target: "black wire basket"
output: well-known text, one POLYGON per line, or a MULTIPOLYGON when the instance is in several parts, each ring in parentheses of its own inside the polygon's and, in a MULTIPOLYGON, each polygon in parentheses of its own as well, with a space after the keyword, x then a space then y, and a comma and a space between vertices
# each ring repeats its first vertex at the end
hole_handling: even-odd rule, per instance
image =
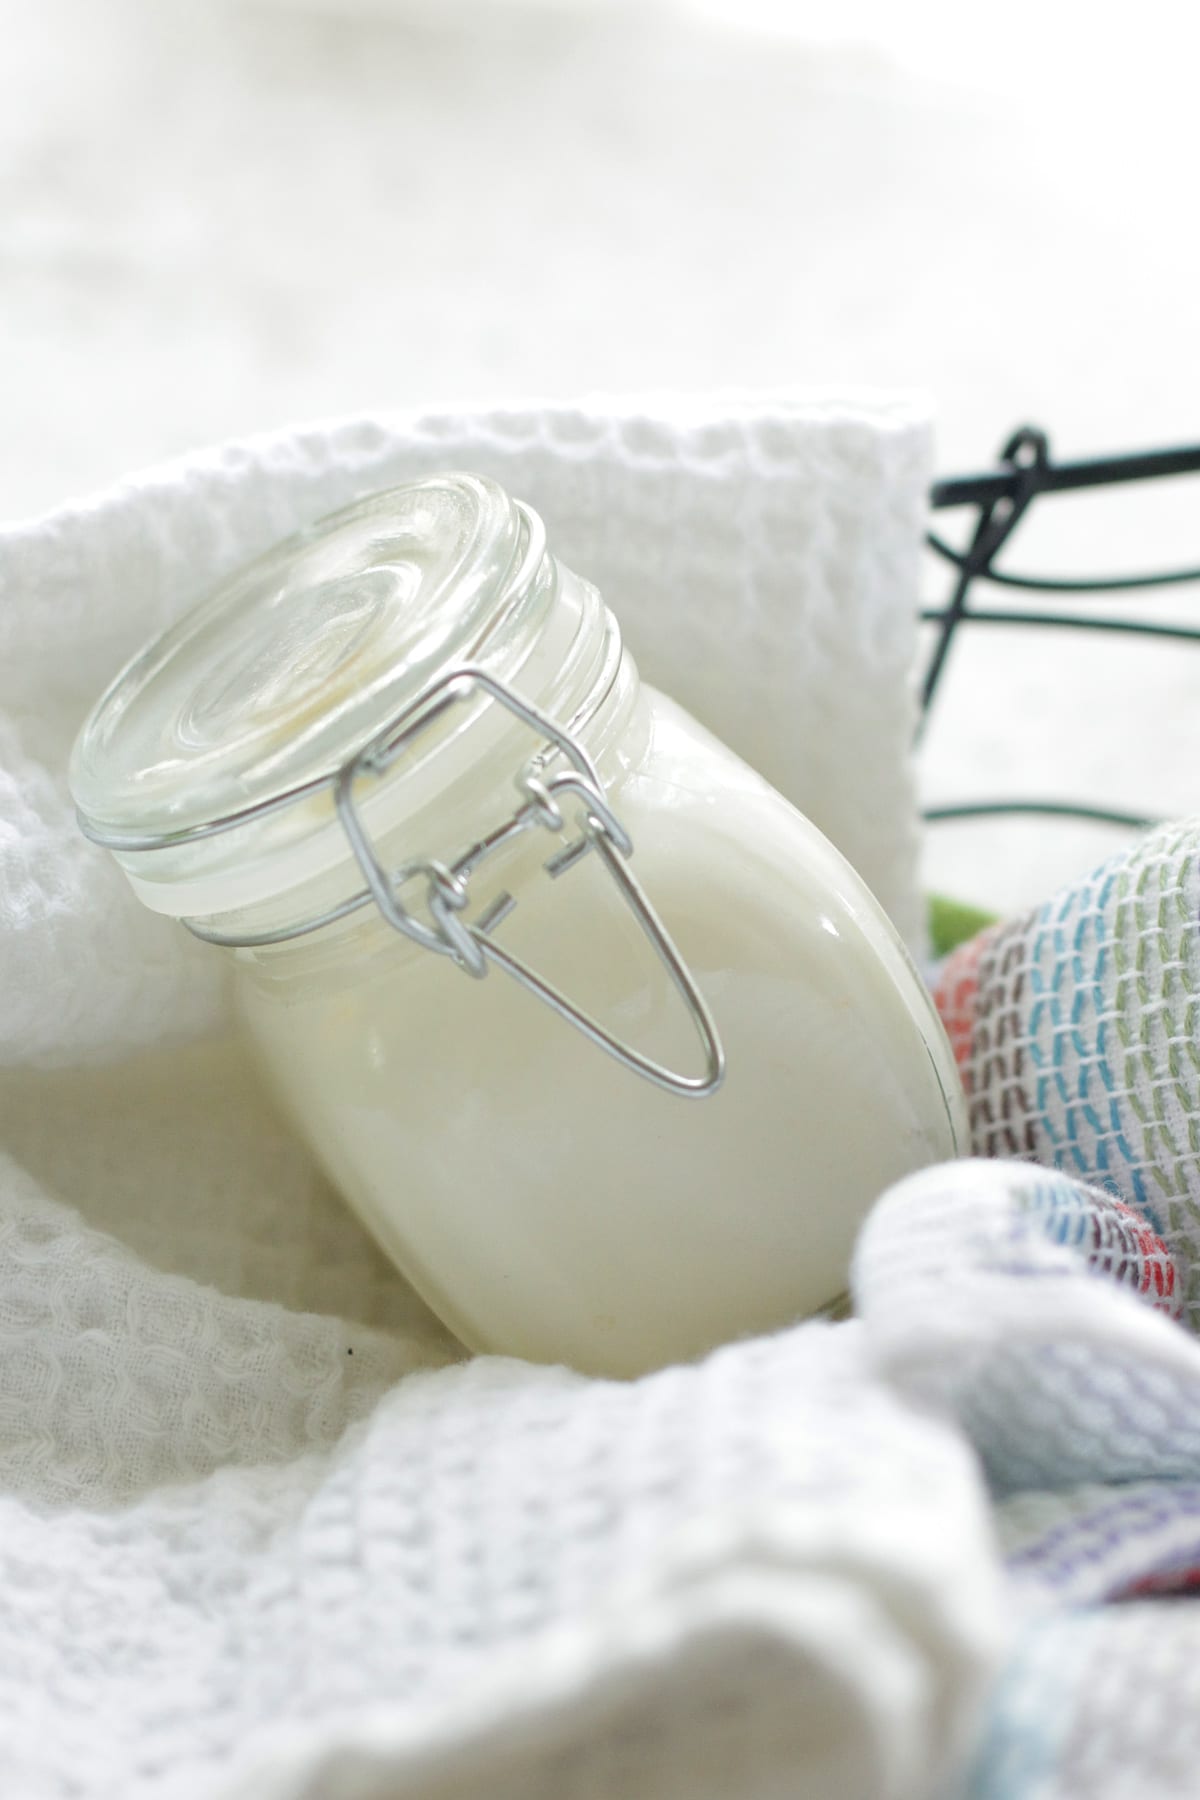
MULTIPOLYGON (((922 732, 944 679, 957 632, 966 624, 997 629, 1028 628, 1122 634, 1200 645, 1200 625, 1164 623, 1106 610, 1062 611, 1065 596, 1122 594, 1200 582, 1200 566, 1075 579, 1043 578, 998 569, 997 558, 1012 542, 1042 496, 1200 473, 1200 444, 1072 462, 1054 462, 1046 432, 1027 425, 1013 433, 1003 447, 994 471, 937 480, 929 497, 934 512, 971 507, 976 514, 963 549, 956 549, 936 530, 928 534, 928 546, 951 570, 951 590, 945 606, 925 608, 921 618, 936 629, 922 681, 922 732), (1015 608, 977 602, 978 588, 989 585, 1048 597, 1044 605, 1015 608)), ((932 822, 1021 814, 1081 820, 1130 828, 1145 828, 1159 821, 1153 812, 1118 810, 1098 800, 987 795, 965 803, 927 807, 925 817, 932 822)))

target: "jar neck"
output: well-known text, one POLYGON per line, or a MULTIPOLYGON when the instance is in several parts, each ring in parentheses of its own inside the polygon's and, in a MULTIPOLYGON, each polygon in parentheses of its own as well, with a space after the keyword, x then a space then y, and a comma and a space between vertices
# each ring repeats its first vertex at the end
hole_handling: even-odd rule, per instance
MULTIPOLYGON (((389 871, 426 858, 448 865, 514 813, 520 803, 519 782, 532 763, 541 775, 562 766, 562 757, 496 700, 485 697, 467 702, 449 729, 430 731, 429 741, 376 781, 368 775, 355 784, 354 805, 379 865, 389 871)), ((563 729, 592 762, 606 787, 635 750, 628 737, 641 689, 636 666, 621 642, 618 626, 595 588, 548 558, 554 597, 516 670, 503 685, 563 729)), ((253 936, 293 930, 344 905, 364 888, 364 872, 343 832, 340 857, 301 881, 281 884, 240 906, 222 904, 219 889, 207 912, 189 906, 188 921, 226 936, 253 936)), ((273 959, 305 943, 334 941, 385 925, 372 904, 327 925, 254 950, 254 957, 273 959)))

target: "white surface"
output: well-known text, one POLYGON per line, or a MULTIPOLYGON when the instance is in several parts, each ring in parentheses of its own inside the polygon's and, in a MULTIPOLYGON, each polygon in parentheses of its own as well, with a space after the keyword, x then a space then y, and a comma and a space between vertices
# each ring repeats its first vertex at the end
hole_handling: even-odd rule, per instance
MULTIPOLYGON (((1175 106, 1187 43, 1157 43, 1153 91, 1123 93, 1120 115, 1092 80, 1111 73, 1116 45, 1096 69, 1102 34, 1045 36, 1046 8, 1017 69, 1008 32, 1032 27, 1031 10, 1001 30, 957 26, 949 9, 905 8, 914 47, 852 48, 803 42, 815 9, 793 8, 788 39, 699 26, 655 5, 343 5, 47 0, 36 8, 4 0, 3 121, 7 173, 4 511, 17 514, 117 476, 170 450, 316 414, 498 391, 572 396, 586 389, 837 381, 930 388, 938 401, 946 466, 987 458, 1010 423, 1035 413, 1057 427, 1064 450, 1177 438, 1195 430, 1197 373, 1188 353, 1196 254, 1185 229, 1190 178, 1188 112, 1175 106)), ((860 8, 841 29, 871 28, 860 8)))

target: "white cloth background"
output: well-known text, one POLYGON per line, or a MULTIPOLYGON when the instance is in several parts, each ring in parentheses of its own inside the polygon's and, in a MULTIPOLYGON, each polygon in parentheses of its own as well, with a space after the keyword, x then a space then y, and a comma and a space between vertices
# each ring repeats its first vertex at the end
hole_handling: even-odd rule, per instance
POLYGON ((76 835, 63 776, 70 739, 94 693, 141 640, 247 553, 355 494, 436 465, 480 466, 540 507, 565 558, 604 586, 643 665, 814 811, 913 935, 915 820, 908 768, 914 573, 929 449, 923 420, 907 402, 778 401, 359 420, 235 445, 154 472, 0 537, 0 1790, 26 1800, 205 1800, 215 1795, 609 1800, 622 1791, 657 1800, 766 1799, 783 1791, 888 1800, 918 1795, 965 1741, 1002 1629, 989 1527, 975 1468, 963 1442, 870 1376, 857 1327, 807 1326, 629 1386, 487 1358, 466 1363, 320 1180, 266 1102, 227 1028, 222 958, 137 906, 118 871, 76 835))

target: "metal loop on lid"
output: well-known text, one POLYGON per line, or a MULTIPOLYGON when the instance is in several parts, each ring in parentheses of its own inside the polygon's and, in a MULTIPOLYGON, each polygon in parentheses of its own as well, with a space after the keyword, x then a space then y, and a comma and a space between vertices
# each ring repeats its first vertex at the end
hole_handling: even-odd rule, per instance
MULTIPOLYGON (((435 680, 335 773, 204 825, 201 834, 211 836, 310 796, 322 786, 331 788, 340 824, 367 884, 364 890, 320 914, 271 931, 242 935, 217 931, 194 919, 181 921, 198 937, 224 947, 263 948, 307 935, 348 916, 373 901, 387 924, 425 949, 450 957, 466 974, 483 979, 492 962, 618 1062, 670 1094, 700 1098, 715 1093, 725 1077, 725 1055, 716 1024, 698 984, 626 861, 634 849, 628 833, 608 804, 598 772, 577 738, 482 668, 462 665, 435 680), (579 836, 546 859, 544 866, 551 879, 560 877, 595 849, 681 998, 704 1049, 704 1073, 692 1077, 670 1069, 621 1040, 518 957, 496 942, 492 933, 517 903, 510 894, 500 894, 476 921, 464 920, 470 876, 487 857, 526 831, 541 829, 559 836, 568 830, 559 799, 570 795, 580 803, 579 836), (382 777, 422 732, 480 689, 538 734, 544 747, 518 775, 519 809, 448 864, 423 855, 389 873, 381 864, 354 799, 355 784, 364 777, 382 777), (401 888, 423 876, 429 924, 402 904, 401 888), (556 751, 570 765, 546 779, 538 772, 556 751)), ((110 841, 92 828, 87 834, 108 848, 157 848, 165 840, 110 841)))
POLYGON ((528 794, 536 809, 538 821, 552 831, 557 831, 563 829, 563 820, 562 815, 545 784, 530 771, 526 771, 518 780, 518 787, 528 794))

